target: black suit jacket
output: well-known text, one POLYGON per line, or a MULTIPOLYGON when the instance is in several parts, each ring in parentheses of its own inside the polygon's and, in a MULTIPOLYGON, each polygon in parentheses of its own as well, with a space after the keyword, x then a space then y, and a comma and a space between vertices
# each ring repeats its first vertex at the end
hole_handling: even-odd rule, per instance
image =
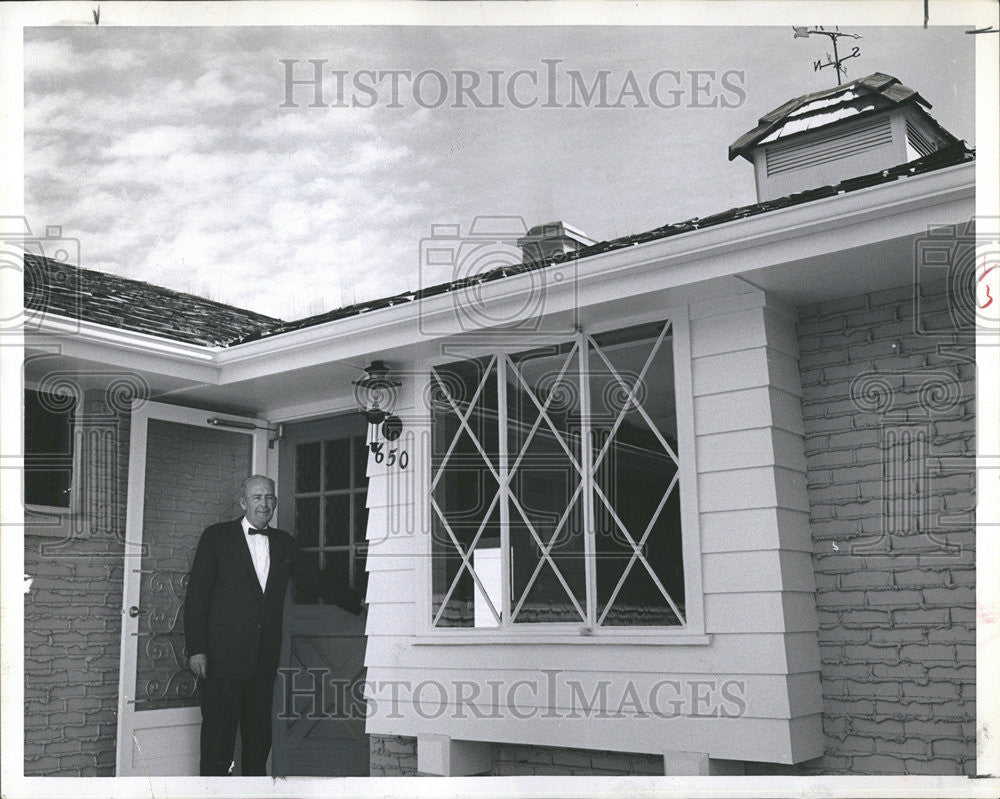
POLYGON ((184 610, 186 649, 188 655, 207 654, 209 678, 248 678, 256 668, 275 673, 279 664, 284 599, 289 578, 300 581, 329 600, 354 613, 360 613, 360 595, 345 586, 336 586, 325 580, 311 559, 301 553, 294 539, 285 531, 269 529, 270 564, 266 587, 262 592, 242 528, 241 519, 212 525, 202 533, 189 577, 184 610))

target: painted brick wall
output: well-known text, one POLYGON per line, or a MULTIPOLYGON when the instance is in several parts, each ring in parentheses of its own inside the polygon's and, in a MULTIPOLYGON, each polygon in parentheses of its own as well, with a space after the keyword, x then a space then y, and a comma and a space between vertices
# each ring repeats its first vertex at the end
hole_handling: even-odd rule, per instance
MULTIPOLYGON (((529 775, 662 775, 664 769, 663 756, 555 747, 501 744, 492 744, 492 776, 529 775)), ((394 736, 374 734, 370 736, 371 776, 417 776, 417 738, 408 736, 394 736)))
POLYGON ((416 737, 373 734, 369 736, 370 746, 370 776, 417 776, 417 741, 416 737))
POLYGON ((915 310, 934 330, 949 330, 948 297, 940 290, 923 291, 916 309, 911 285, 901 288, 800 308, 798 330, 817 598, 826 756, 787 770, 791 773, 975 774, 974 523, 975 370, 973 349, 952 333, 916 335, 915 310))
POLYGON ((25 539, 25 572, 34 580, 25 600, 25 775, 114 776, 121 609, 129 421, 98 391, 84 394, 81 518, 88 522, 89 536, 66 540, 36 533, 38 529, 28 524, 25 539), (98 476, 113 476, 101 482, 98 476))
POLYGON ((492 776, 525 775, 653 775, 662 776, 664 772, 664 757, 650 754, 614 752, 554 747, 494 744, 492 748, 493 764, 492 776))

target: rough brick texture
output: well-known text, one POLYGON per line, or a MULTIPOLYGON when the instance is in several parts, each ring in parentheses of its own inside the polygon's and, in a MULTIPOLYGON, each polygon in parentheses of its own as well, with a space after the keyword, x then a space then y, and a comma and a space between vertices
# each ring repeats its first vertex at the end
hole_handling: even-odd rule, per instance
POLYGON ((371 734, 370 738, 370 776, 417 776, 417 741, 416 737, 371 734))
POLYGON ((650 754, 611 752, 568 748, 502 744, 493 744, 493 776, 524 775, 604 775, 609 776, 632 775, 664 775, 664 756, 650 754))
POLYGON ((89 536, 66 539, 36 535, 28 525, 25 537, 25 572, 34 580, 25 599, 25 775, 114 776, 118 690, 128 443, 128 419, 106 402, 104 392, 87 392, 84 399, 82 442, 81 514, 89 524, 89 536))
MULTIPOLYGON (((115 765, 128 460, 129 419, 103 391, 86 392, 79 444, 82 456, 80 512, 77 517, 89 526, 89 535, 61 539, 25 534, 25 570, 34 580, 25 601, 25 775, 114 776, 115 765)), ((250 465, 248 437, 222 430, 202 430, 154 420, 149 423, 147 464, 151 474, 172 474, 169 492, 155 477, 147 482, 145 535, 158 543, 153 558, 143 557, 140 596, 140 629, 153 631, 155 661, 142 646, 138 649, 139 705, 144 709, 194 705, 192 674, 178 665, 183 661, 183 629, 178 620, 185 580, 199 535, 207 524, 238 516, 239 484, 250 465), (229 482, 219 482, 218 475, 233 475, 229 482)))
MULTIPOLYGON (((662 775, 664 767, 662 755, 620 753, 555 747, 503 744, 492 744, 492 776, 525 775, 662 775)), ((370 776, 417 776, 417 738, 404 736, 370 735, 370 776)))
POLYGON ((974 545, 975 363, 970 339, 949 328, 948 296, 938 288, 924 293, 915 302, 911 286, 800 308, 798 332, 821 654, 826 756, 790 769, 786 773, 975 774, 974 629, 975 575, 974 545), (917 311, 924 322, 937 322, 938 335, 916 334, 917 311))

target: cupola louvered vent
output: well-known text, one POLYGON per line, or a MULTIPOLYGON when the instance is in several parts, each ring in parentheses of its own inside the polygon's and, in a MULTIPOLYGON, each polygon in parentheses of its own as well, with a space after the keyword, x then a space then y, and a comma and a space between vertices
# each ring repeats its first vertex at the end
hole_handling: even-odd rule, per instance
POLYGON ((891 75, 874 73, 866 77, 790 100, 760 118, 756 127, 739 137, 729 148, 729 158, 742 157, 753 163, 759 202, 837 184, 853 178, 875 174, 930 155, 959 142, 925 111, 931 106, 917 92, 903 85, 891 75))
POLYGON ((790 141, 773 145, 765 151, 767 176, 813 167, 851 157, 890 143, 893 139, 889 116, 883 116, 853 125, 841 127, 803 141, 790 141))
POLYGON ((925 135, 915 126, 911 120, 907 120, 906 125, 906 133, 909 145, 921 156, 925 156, 933 152, 937 149, 925 135))

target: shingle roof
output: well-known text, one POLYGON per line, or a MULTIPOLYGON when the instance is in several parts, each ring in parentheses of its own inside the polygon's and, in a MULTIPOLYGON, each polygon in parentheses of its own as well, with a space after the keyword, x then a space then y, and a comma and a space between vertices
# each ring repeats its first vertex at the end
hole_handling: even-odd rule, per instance
MULTIPOLYGON (((901 84, 897 78, 883 73, 873 74, 829 89, 804 95, 789 101, 761 117, 757 126, 740 137, 729 147, 729 161, 741 155, 749 159, 748 152, 763 141, 802 132, 817 126, 848 118, 869 114, 909 103, 922 105, 927 108, 932 107, 918 92, 901 84)), ((951 141, 955 139, 934 122, 935 126, 951 141)))
POLYGON ((563 253, 543 261, 517 265, 507 265, 455 281, 353 305, 248 334, 241 341, 250 341, 415 301, 503 278, 511 275, 619 249, 745 218, 839 194, 958 164, 974 159, 974 151, 958 141, 929 155, 892 168, 784 197, 735 208, 707 216, 669 224, 649 231, 597 243, 572 253, 563 253))
POLYGON ((351 305, 288 323, 284 321, 143 282, 65 265, 35 256, 26 256, 25 307, 191 343, 224 346, 252 341, 439 295, 556 264, 628 247, 742 219, 974 160, 974 152, 960 140, 929 155, 888 169, 783 197, 666 225, 644 232, 594 244, 572 253, 563 253, 539 262, 503 266, 459 280, 351 305))
POLYGON ((189 294, 175 291, 144 282, 62 263, 35 254, 25 253, 24 306, 29 309, 199 345, 225 346, 253 332, 282 324, 282 320, 189 294))

